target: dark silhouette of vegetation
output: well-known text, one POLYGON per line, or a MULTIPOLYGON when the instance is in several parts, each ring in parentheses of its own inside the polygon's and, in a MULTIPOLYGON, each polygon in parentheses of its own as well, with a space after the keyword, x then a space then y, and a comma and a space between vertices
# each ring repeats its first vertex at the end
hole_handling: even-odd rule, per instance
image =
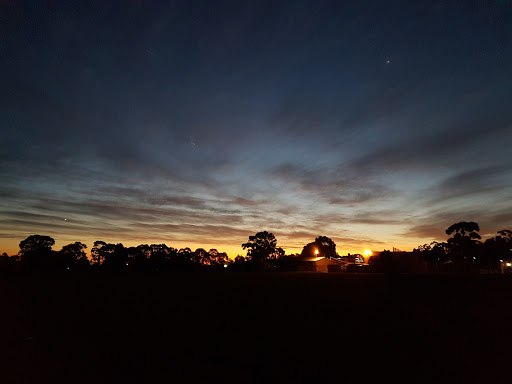
POLYGON ((336 249, 336 245, 334 241, 328 237, 324 236, 320 236, 315 239, 315 243, 319 244, 320 251, 322 252, 322 255, 328 258, 333 258, 337 256, 336 249))
POLYGON ((68 269, 85 269, 89 266, 89 262, 85 250, 87 247, 86 245, 80 242, 75 242, 62 247, 61 251, 57 253, 59 259, 59 263, 62 267, 68 269))
POLYGON ((312 257, 316 256, 320 257, 335 258, 337 255, 336 250, 336 246, 335 242, 331 239, 325 236, 318 236, 315 241, 307 244, 303 249, 301 253, 301 257, 312 257))
MULTIPOLYGON (((0 255, 0 270, 7 271, 20 269, 31 271, 77 271, 94 270, 115 273, 124 271, 139 272, 162 272, 174 270, 193 271, 213 271, 217 270, 238 271, 287 271, 298 270, 302 259, 297 256, 334 258, 347 265, 346 271, 352 271, 349 267, 352 262, 339 257, 336 251, 336 244, 330 237, 318 236, 314 241, 304 246, 301 254, 286 255, 283 249, 277 246, 277 241, 273 233, 263 231, 250 236, 247 242, 242 244, 242 248, 248 252, 246 256, 239 255, 233 260, 229 260, 226 253, 211 249, 198 248, 194 251, 187 247, 178 249, 162 244, 143 244, 126 248, 122 243, 115 244, 95 240, 88 259, 86 252, 87 245, 81 242, 76 242, 64 245, 60 251, 51 250, 56 241, 48 236, 32 235, 20 242, 20 250, 17 256, 0 255)), ((427 264, 429 272, 473 272, 483 269, 490 273, 494 273, 512 270, 512 230, 500 230, 496 236, 487 239, 482 244, 478 224, 474 222, 460 222, 452 225, 446 230, 446 234, 451 236, 444 242, 434 242, 417 247, 413 253, 427 264)), ((357 271, 388 272, 401 270, 396 268, 395 264, 404 257, 403 253, 394 254, 396 250, 380 252, 370 258, 365 268, 357 268, 357 271)))
POLYGON ((54 239, 48 236, 37 235, 30 236, 19 244, 20 249, 19 253, 21 262, 25 268, 32 269, 46 269, 50 267, 52 259, 52 247, 55 243, 54 239))
POLYGON ((249 242, 242 244, 242 248, 247 250, 247 261, 253 264, 257 268, 261 268, 266 269, 271 267, 271 263, 267 263, 285 255, 284 254, 284 250, 277 247, 277 241, 274 235, 266 231, 259 232, 252 236, 249 236, 249 242))
POLYGON ((499 230, 497 236, 487 239, 484 244, 483 250, 480 255, 480 261, 482 266, 488 270, 488 272, 499 272, 501 263, 510 263, 512 260, 512 230, 499 230))
POLYGON ((470 266, 476 262, 480 248, 481 243, 480 242, 481 237, 478 233, 480 229, 477 223, 473 222, 461 222, 451 225, 446 231, 446 235, 454 235, 448 239, 448 248, 453 262, 457 269, 467 271, 470 266))
POLYGON ((426 244, 418 247, 414 252, 419 252, 427 263, 441 265, 448 265, 450 268, 440 268, 446 271, 461 272, 474 272, 481 268, 485 270, 489 273, 496 273, 500 271, 502 264, 512 260, 512 231, 508 230, 499 231, 497 236, 489 238, 482 244, 479 233, 480 229, 478 224, 474 222, 460 222, 452 225, 446 230, 446 234, 453 235, 446 242, 426 244))
POLYGON ((449 254, 449 248, 448 243, 444 242, 437 242, 435 241, 431 243, 419 246, 415 251, 419 252, 423 255, 423 259, 428 262, 436 262, 445 263, 450 261, 449 254))

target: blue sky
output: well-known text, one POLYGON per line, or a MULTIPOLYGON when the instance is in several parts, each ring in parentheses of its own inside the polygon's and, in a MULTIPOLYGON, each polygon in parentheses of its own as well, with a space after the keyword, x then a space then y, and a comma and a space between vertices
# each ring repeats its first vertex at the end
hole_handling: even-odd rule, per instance
POLYGON ((102 240, 130 245, 149 243, 220 249, 235 257, 250 234, 263 230, 272 231, 287 252, 296 252, 320 234, 334 239, 341 254, 396 247, 407 250, 429 241, 447 239, 444 230, 457 221, 477 221, 485 236, 512 226, 512 108, 512 36, 510 3, 502 1, 454 3, 440 1, 346 2, 314 1, 218 1, 180 1, 163 4, 68 4, 36 5, 19 1, 1 5, 3 17, 0 64, 3 89, 0 96, 2 139, 0 145, 0 251, 16 252, 19 242, 34 232, 55 237, 58 247, 72 241, 92 242, 102 240))

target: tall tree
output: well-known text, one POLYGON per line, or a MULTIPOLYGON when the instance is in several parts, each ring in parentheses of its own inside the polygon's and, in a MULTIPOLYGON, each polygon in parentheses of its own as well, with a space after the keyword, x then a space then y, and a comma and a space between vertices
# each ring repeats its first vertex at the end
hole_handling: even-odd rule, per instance
POLYGON ((509 262, 512 260, 512 231, 508 230, 498 231, 498 235, 494 237, 487 239, 484 244, 484 250, 481 255, 481 265, 486 268, 489 272, 493 271, 497 273, 500 268, 500 262, 504 261, 509 262))
POLYGON ((146 271, 150 269, 150 258, 152 253, 152 249, 148 244, 143 244, 136 247, 131 247, 127 248, 127 259, 128 257, 127 265, 130 270, 135 271, 146 271))
POLYGON ((420 252, 423 257, 425 261, 432 262, 443 262, 447 261, 448 257, 448 243, 434 241, 429 244, 425 244, 418 247, 415 251, 420 252))
POLYGON ((211 255, 211 259, 212 265, 218 268, 224 268, 225 264, 226 266, 228 262, 228 257, 226 253, 224 252, 220 252, 219 253, 217 249, 210 249, 208 253, 211 255))
POLYGON ((477 223, 473 222, 460 222, 452 225, 446 230, 446 235, 452 235, 452 237, 448 239, 449 248, 452 259, 455 263, 464 264, 466 267, 474 262, 478 256, 480 241, 481 237, 478 233, 480 229, 477 223))
POLYGON ((194 263, 205 265, 211 265, 211 261, 212 261, 210 253, 206 251, 206 250, 202 248, 198 248, 192 255, 192 259, 194 263))
POLYGON ((315 242, 320 245, 319 246, 322 252, 325 257, 332 258, 336 256, 336 245, 334 241, 330 238, 325 236, 318 236, 315 240, 315 242))
POLYGON ((151 248, 152 250, 150 259, 153 270, 158 271, 163 271, 169 269, 176 260, 176 256, 178 251, 175 248, 169 247, 165 244, 151 244, 151 248))
POLYGON ((320 257, 324 257, 324 253, 319 244, 315 241, 307 244, 303 247, 301 254, 302 257, 313 257, 317 256, 320 257))
POLYGON ((101 250, 103 254, 104 258, 102 266, 107 270, 112 272, 116 272, 125 269, 128 259, 128 255, 127 250, 121 242, 117 244, 106 244, 101 250))
POLYGON ((98 266, 102 264, 105 258, 105 253, 103 249, 107 244, 106 242, 102 241, 95 241, 91 250, 91 258, 92 264, 98 266))
POLYGON ((110 271, 118 271, 124 269, 126 265, 128 258, 128 253, 126 248, 121 243, 117 244, 106 243, 102 241, 96 241, 91 251, 91 255, 92 259, 94 265, 100 265, 106 269, 110 271))
POLYGON ((80 242, 76 242, 69 244, 63 246, 59 253, 62 263, 68 268, 75 265, 86 266, 90 264, 87 258, 85 250, 88 246, 80 242))
POLYGON ((87 260, 85 249, 87 249, 87 245, 80 242, 74 242, 76 243, 71 243, 63 246, 60 252, 67 255, 71 256, 76 261, 87 260))
POLYGON ((337 255, 336 250, 336 246, 335 242, 331 239, 325 236, 318 236, 314 242, 309 243, 305 246, 304 246, 302 251, 301 256, 306 257, 312 257, 317 256, 331 258, 335 257, 337 255))
POLYGON ((270 259, 276 259, 279 254, 277 247, 277 241, 275 237, 272 233, 265 231, 259 232, 252 236, 249 236, 249 242, 242 244, 242 248, 247 250, 247 256, 253 261, 257 263, 262 263, 270 259))
POLYGON ((19 244, 20 249, 19 254, 21 258, 21 261, 24 265, 36 268, 48 266, 51 258, 52 258, 52 247, 55 243, 54 239, 48 236, 44 236, 35 234, 28 237, 19 244))

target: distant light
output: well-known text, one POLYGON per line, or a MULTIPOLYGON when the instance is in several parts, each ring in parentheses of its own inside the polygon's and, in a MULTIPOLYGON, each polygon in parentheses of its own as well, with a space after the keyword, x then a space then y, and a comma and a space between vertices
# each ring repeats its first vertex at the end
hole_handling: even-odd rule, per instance
POLYGON ((372 251, 367 249, 364 251, 364 256, 372 256, 372 251))
POLYGON ((506 263, 506 266, 509 267, 512 265, 511 263, 506 263))
POLYGON ((71 267, 67 267, 67 270, 71 269, 69 268, 71 267))
POLYGON ((500 260, 500 262, 503 262, 503 260, 500 260))
POLYGON ((229 266, 226 264, 224 264, 224 268, 227 268, 229 266))
POLYGON ((125 265, 128 266, 128 262, 126 262, 125 265))
POLYGON ((318 255, 319 253, 319 251, 317 250, 315 250, 315 255, 318 255))

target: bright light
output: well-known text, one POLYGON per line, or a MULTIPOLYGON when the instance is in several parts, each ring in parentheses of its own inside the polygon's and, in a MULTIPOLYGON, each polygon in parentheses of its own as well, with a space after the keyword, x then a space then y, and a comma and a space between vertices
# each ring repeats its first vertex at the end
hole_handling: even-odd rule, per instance
POLYGON ((367 249, 364 251, 364 256, 372 256, 372 251, 367 249))
POLYGON ((315 255, 318 255, 319 253, 319 251, 317 250, 315 250, 315 255))
POLYGON ((226 264, 224 264, 224 268, 227 268, 229 266, 226 264))
POLYGON ((506 266, 509 267, 512 265, 511 263, 506 263, 506 266))

